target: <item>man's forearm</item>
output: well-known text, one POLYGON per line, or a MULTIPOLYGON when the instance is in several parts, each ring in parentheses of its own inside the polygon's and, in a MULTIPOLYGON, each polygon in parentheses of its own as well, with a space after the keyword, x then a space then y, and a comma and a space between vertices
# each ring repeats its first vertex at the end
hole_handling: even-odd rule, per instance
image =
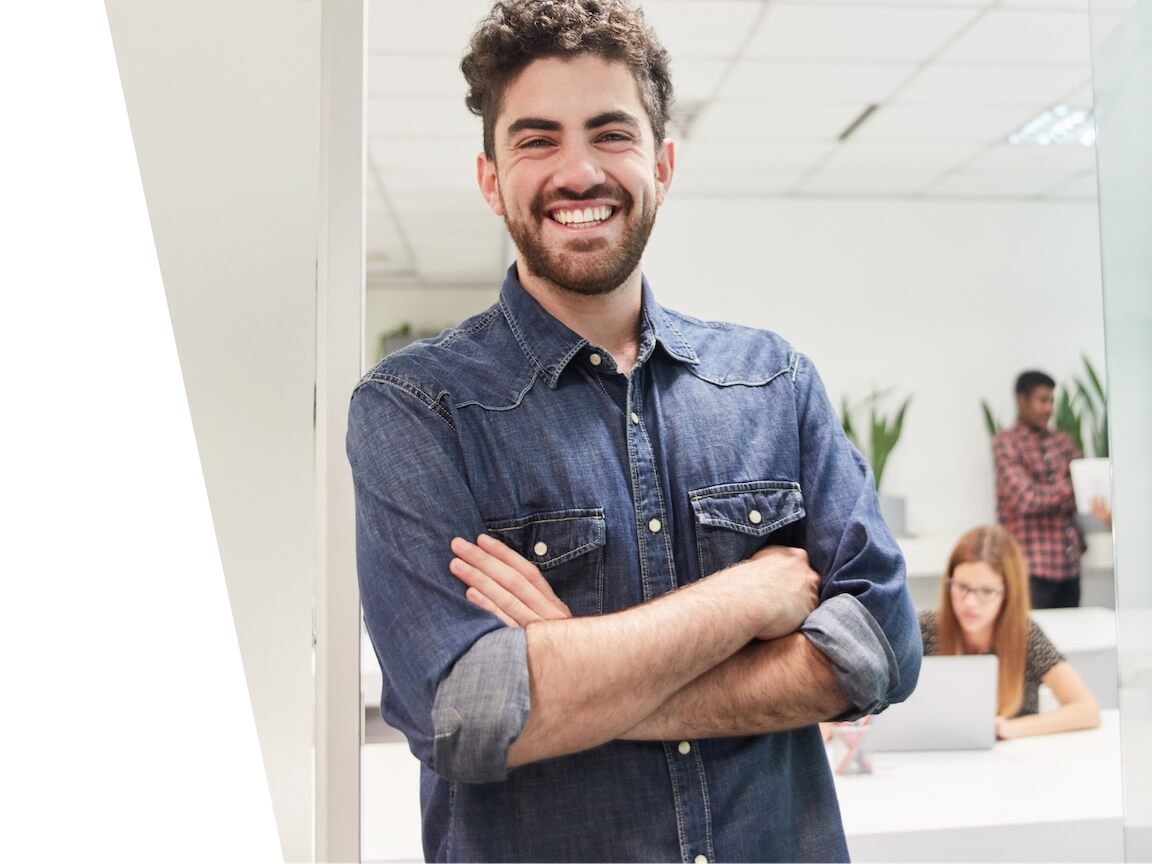
POLYGON ((809 567, 806 552, 784 547, 768 547, 742 563, 645 604, 607 616, 530 622, 525 631, 531 709, 519 737, 508 749, 506 764, 510 767, 588 749, 618 738, 650 715, 684 686, 738 652, 752 640, 774 640, 796 630, 815 608, 819 576, 809 567))
POLYGON ((777 640, 753 643, 680 689, 641 722, 619 737, 635 740, 667 740, 761 734, 798 728, 841 715, 853 706, 841 691, 830 664, 805 636, 798 633, 777 640))
POLYGON ((734 654, 755 637, 758 627, 756 615, 749 614, 738 583, 719 574, 648 604, 607 616, 532 623, 526 629, 531 710, 522 732, 509 749, 507 763, 511 767, 594 747, 619 737, 653 712, 685 685, 734 654))

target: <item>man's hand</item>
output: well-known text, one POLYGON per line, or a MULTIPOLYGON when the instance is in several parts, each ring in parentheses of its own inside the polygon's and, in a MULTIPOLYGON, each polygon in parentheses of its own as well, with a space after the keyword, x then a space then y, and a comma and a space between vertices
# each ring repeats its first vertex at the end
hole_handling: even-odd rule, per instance
POLYGON ((818 604, 820 577, 810 566, 807 552, 803 549, 781 546, 768 546, 758 551, 749 559, 724 572, 745 571, 740 574, 752 578, 755 592, 765 598, 765 608, 771 609, 769 621, 756 636, 762 640, 772 640, 795 632, 818 604))
POLYGON ((450 563, 450 572, 468 586, 466 599, 495 615, 510 627, 521 627, 538 620, 552 620, 572 617, 570 609, 555 594, 536 566, 503 543, 490 535, 481 534, 474 545, 461 538, 452 539, 451 548, 456 557, 450 563))
MULTIPOLYGON (((470 601, 494 614, 510 627, 521 627, 538 620, 552 620, 572 617, 569 609, 555 594, 536 566, 500 541, 488 535, 480 535, 475 545, 457 537, 451 547, 455 556, 450 565, 450 572, 468 586, 466 596, 470 601)), ((758 551, 748 560, 710 578, 747 579, 748 602, 761 601, 768 621, 756 636, 761 640, 771 640, 795 632, 818 603, 819 575, 809 566, 806 552, 802 549, 778 546, 770 546, 758 551)))

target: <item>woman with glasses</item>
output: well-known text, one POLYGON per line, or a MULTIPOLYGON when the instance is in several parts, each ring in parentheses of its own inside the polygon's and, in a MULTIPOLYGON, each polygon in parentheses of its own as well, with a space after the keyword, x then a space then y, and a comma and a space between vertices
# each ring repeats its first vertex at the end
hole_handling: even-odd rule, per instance
POLYGON ((996 653, 999 663, 997 738, 1004 739, 1098 727, 1100 710, 1084 682, 1029 616, 1027 564, 1015 539, 1003 527, 992 525, 975 528, 959 538, 951 554, 942 587, 939 611, 920 612, 919 621, 924 643, 924 655, 996 653), (1039 714, 1038 689, 1041 683, 1047 685, 1060 703, 1059 708, 1039 714))

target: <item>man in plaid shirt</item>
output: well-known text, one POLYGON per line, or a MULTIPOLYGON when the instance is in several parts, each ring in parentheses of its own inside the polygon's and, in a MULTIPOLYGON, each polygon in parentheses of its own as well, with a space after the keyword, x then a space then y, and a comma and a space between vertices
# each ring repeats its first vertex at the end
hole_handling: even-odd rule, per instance
POLYGON ((1080 604, 1080 558, 1086 546, 1075 522, 1076 510, 1068 463, 1081 455, 1067 434, 1048 428, 1054 409, 1054 379, 1041 371, 1026 371, 1017 378, 1015 391, 1018 409, 1017 425, 995 435, 993 441, 999 521, 1014 535, 1025 551, 1029 565, 1032 608, 1074 607, 1080 604))

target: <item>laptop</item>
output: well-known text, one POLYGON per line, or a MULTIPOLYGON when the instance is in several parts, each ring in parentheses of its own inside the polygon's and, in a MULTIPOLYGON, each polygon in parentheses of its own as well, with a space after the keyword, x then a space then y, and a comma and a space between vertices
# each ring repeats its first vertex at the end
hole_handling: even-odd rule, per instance
POLYGON ((998 658, 992 655, 924 656, 917 687, 907 701, 892 705, 883 712, 870 718, 868 732, 862 736, 862 747, 867 752, 987 749, 995 744, 995 718, 997 711, 998 658))

